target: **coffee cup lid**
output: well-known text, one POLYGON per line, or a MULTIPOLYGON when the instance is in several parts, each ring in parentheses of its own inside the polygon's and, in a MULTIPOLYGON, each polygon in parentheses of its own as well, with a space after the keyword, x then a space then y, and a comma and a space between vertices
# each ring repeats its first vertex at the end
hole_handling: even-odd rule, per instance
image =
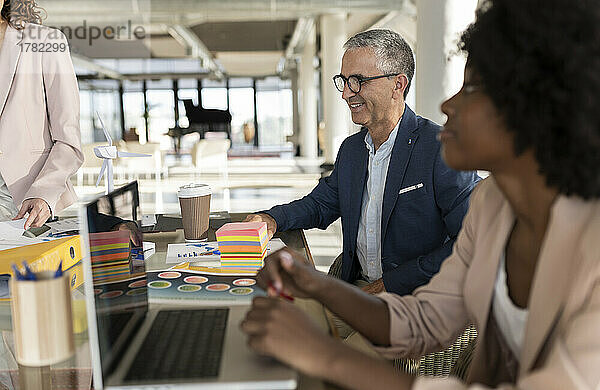
POLYGON ((212 192, 210 186, 203 184, 191 183, 180 187, 179 186, 178 197, 183 198, 202 196, 210 195, 212 192))

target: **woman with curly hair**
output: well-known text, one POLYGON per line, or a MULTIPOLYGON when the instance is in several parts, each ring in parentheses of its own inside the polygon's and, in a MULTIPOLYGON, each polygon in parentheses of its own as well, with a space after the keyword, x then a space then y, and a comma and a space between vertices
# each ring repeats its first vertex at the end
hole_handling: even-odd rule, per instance
POLYGON ((69 52, 68 42, 61 32, 41 25, 41 11, 34 0, 0 0, 0 220, 23 218, 28 213, 24 228, 41 226, 47 219, 74 202, 77 198, 69 179, 83 163, 80 141, 79 116, 79 96, 77 82, 69 52))
POLYGON ((468 55, 463 88, 441 106, 448 119, 440 135, 443 157, 450 167, 461 170, 487 169, 492 174, 474 190, 467 215, 451 255, 428 284, 405 296, 383 293, 373 297, 352 286, 320 274, 285 249, 269 257, 257 279, 271 297, 256 298, 241 327, 249 336, 249 345, 257 351, 277 358, 305 372, 348 388, 441 389, 488 388, 517 389, 596 389, 600 387, 600 177, 600 71, 600 3, 596 0, 489 0, 482 5, 475 21, 462 36, 461 47, 468 55), (383 355, 393 357, 417 357, 449 346, 470 322, 476 325, 479 337, 465 383, 457 379, 413 378, 393 370, 391 365, 356 351, 320 332, 295 305, 272 297, 282 293, 317 299, 369 339, 383 355))

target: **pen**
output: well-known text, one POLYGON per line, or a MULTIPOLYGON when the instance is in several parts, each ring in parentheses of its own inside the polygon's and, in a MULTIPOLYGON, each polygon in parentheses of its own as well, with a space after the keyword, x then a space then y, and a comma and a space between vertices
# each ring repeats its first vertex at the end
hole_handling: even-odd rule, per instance
POLYGON ((18 269, 16 265, 16 264, 12 263, 11 266, 13 270, 15 277, 18 280, 25 280, 24 276, 21 273, 18 269))
POLYGON ((57 278, 61 277, 63 273, 62 268, 62 258, 61 261, 59 263, 57 270, 55 272, 54 277, 57 278))
POLYGON ((79 230, 67 230, 69 231, 65 231, 56 233, 52 233, 48 234, 48 237, 59 238, 61 238, 74 235, 79 234, 79 230))
POLYGON ((291 302, 295 301, 293 300, 295 299, 291 296, 287 294, 286 294, 282 291, 277 290, 274 286, 272 282, 269 282, 269 287, 273 288, 281 298, 283 298, 291 302))
POLYGON ((23 261, 22 263, 26 271, 24 280, 36 280, 36 276, 29 266, 26 261, 23 261))

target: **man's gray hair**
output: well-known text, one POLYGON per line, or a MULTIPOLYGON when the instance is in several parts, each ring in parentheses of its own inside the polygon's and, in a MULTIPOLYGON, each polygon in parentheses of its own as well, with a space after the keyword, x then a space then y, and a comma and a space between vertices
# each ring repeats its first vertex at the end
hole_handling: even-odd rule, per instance
POLYGON ((408 84, 404 92, 404 99, 407 96, 415 70, 415 62, 412 50, 406 41, 397 33, 390 30, 380 29, 375 29, 359 33, 350 38, 343 46, 345 50, 349 50, 361 48, 369 48, 373 49, 377 61, 376 66, 383 74, 400 73, 407 75, 408 84))

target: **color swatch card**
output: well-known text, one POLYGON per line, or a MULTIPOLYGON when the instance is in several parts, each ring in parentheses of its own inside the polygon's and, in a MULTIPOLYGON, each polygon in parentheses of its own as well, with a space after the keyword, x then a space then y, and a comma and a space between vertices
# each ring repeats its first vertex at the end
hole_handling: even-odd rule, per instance
POLYGON ((258 273, 256 270, 252 270, 224 269, 220 267, 220 261, 218 265, 214 265, 211 263, 189 263, 185 262, 176 265, 171 268, 171 270, 186 271, 199 272, 206 274, 214 275, 233 276, 254 276, 258 273))
POLYGON ((147 273, 148 289, 148 295, 150 303, 158 303, 204 305, 237 304, 248 305, 255 296, 266 296, 265 292, 257 286, 255 277, 249 276, 232 276, 216 275, 191 271, 171 269, 163 271, 152 271, 147 273))
POLYGON ((116 308, 120 310, 131 309, 146 305, 148 298, 146 274, 142 273, 98 284, 94 283, 94 290, 96 310, 100 313, 106 312, 110 312, 114 313, 116 308))
POLYGON ((177 263, 186 262, 195 263, 200 262, 205 263, 210 262, 214 262, 213 266, 219 266, 221 261, 218 243, 216 242, 203 242, 199 243, 168 244, 166 263, 177 263))
POLYGON ((216 231, 216 235, 221 255, 221 268, 256 270, 262 268, 267 246, 267 225, 263 222, 243 222, 239 223, 228 223, 224 225, 216 231))

